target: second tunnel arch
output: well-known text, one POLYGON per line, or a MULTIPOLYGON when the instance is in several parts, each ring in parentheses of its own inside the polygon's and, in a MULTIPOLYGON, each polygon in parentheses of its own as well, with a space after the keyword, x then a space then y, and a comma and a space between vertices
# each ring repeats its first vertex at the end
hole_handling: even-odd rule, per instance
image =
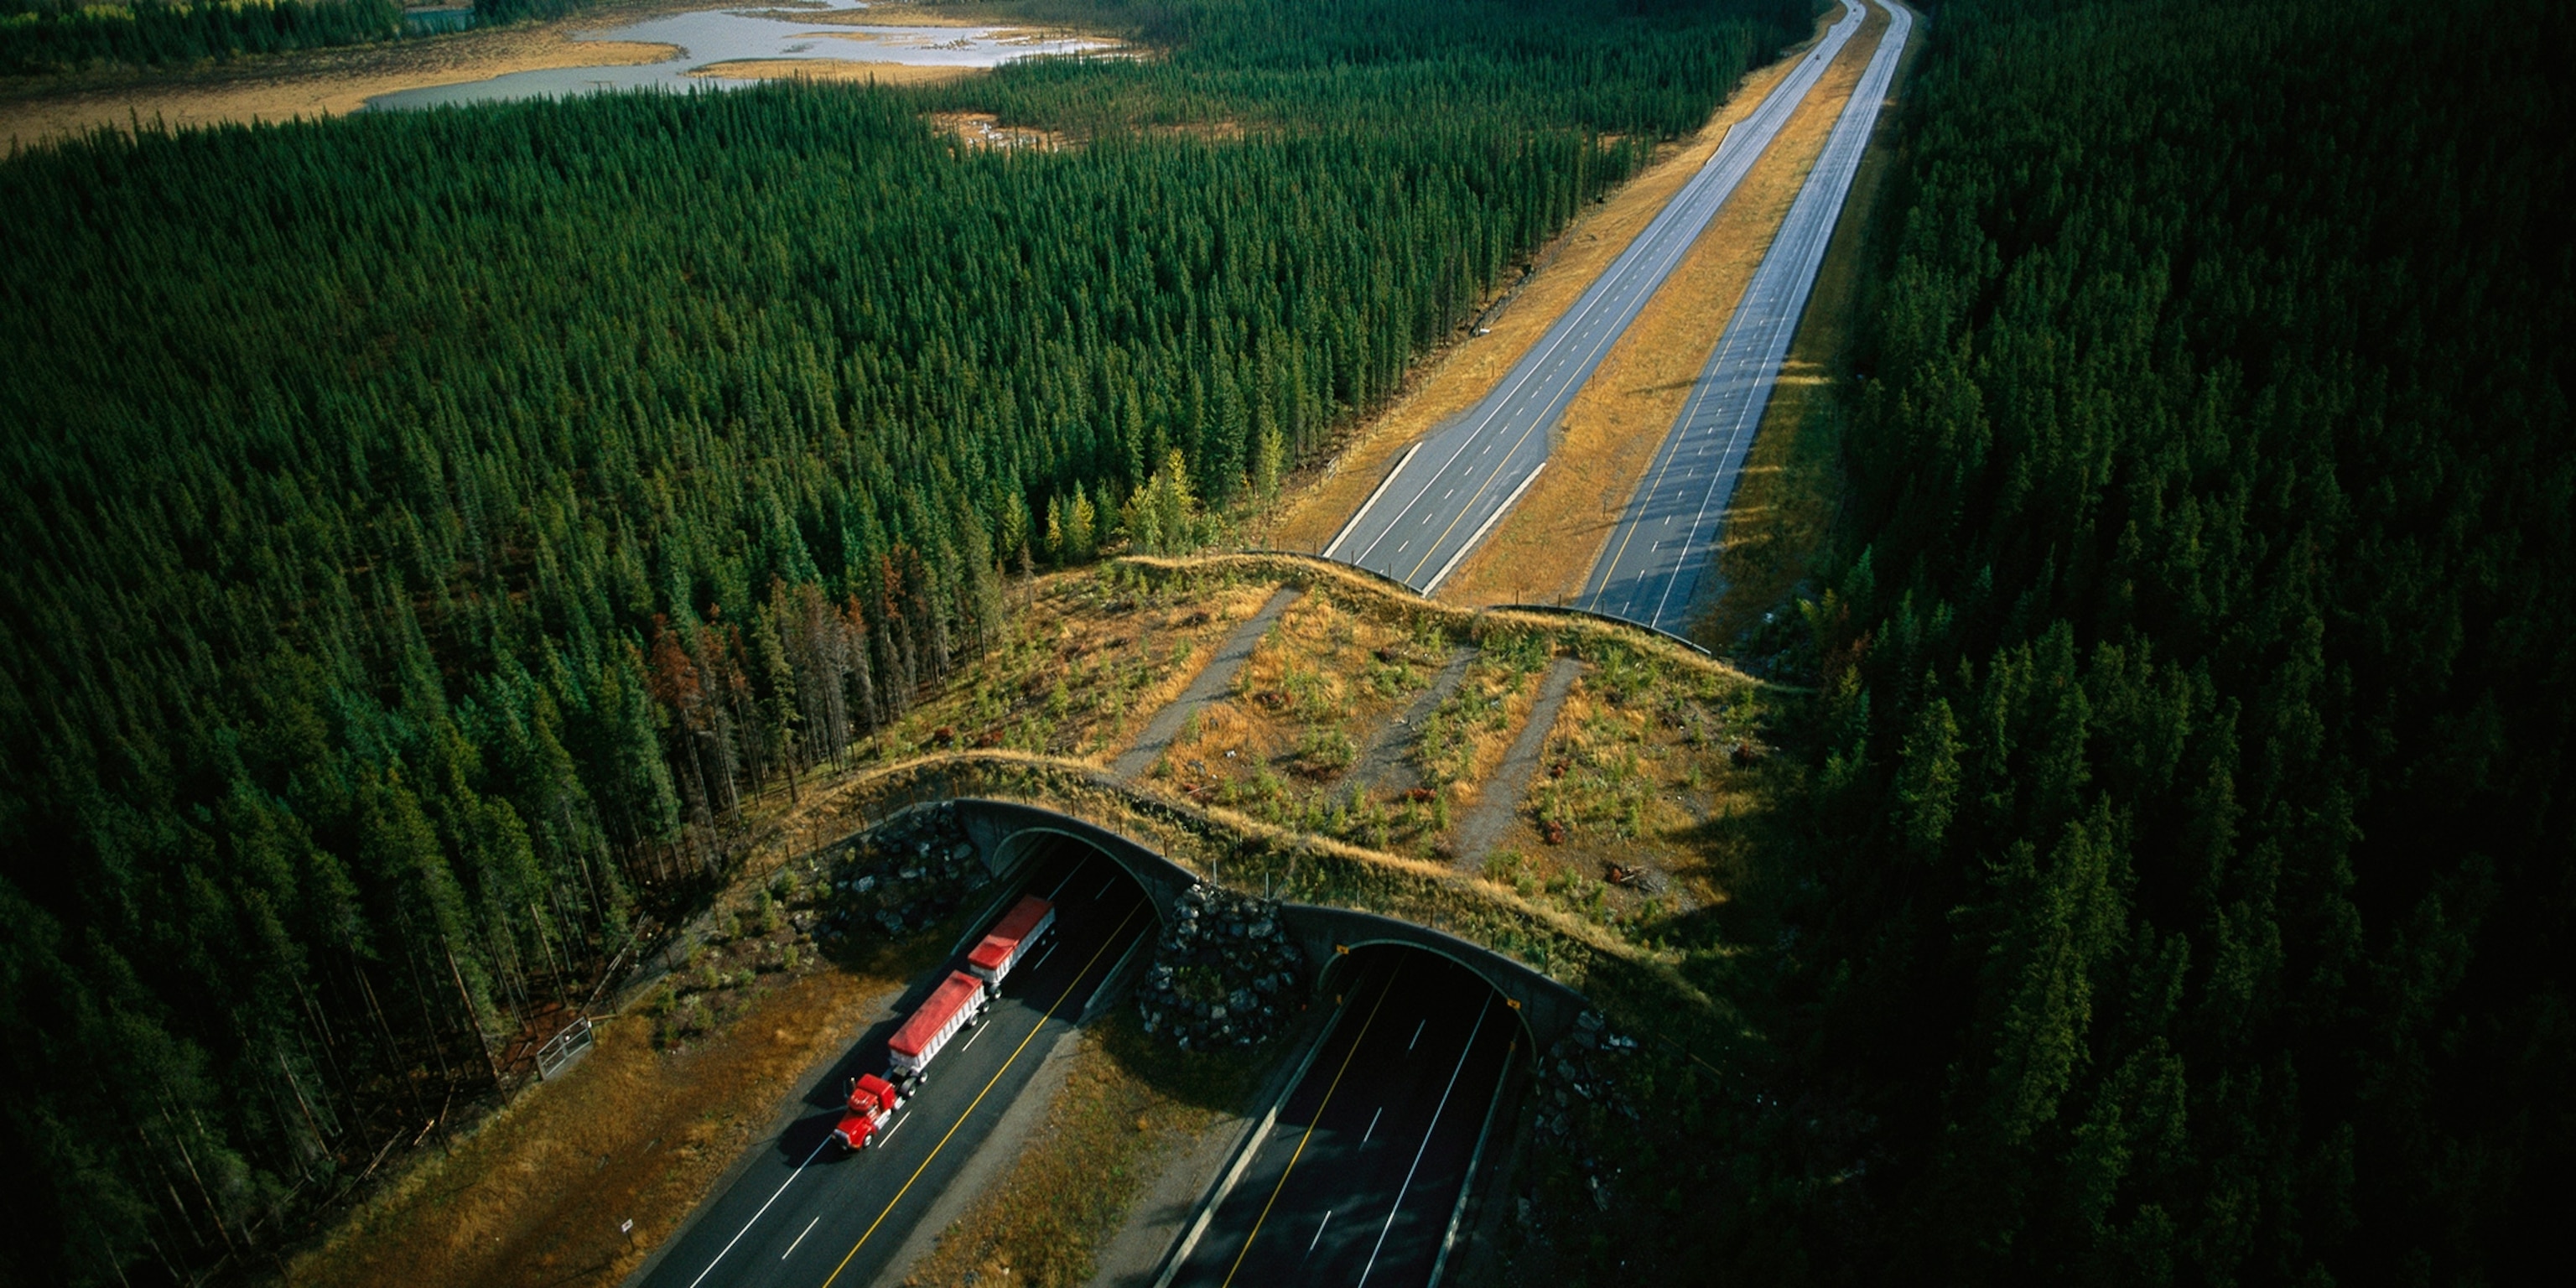
MULTIPOLYGON (((1577 991, 1520 962, 1455 935, 1380 914, 1315 904, 1281 903, 1281 923, 1320 989, 1349 950, 1375 945, 1399 945, 1433 953, 1474 972, 1495 988, 1522 1022, 1538 1051, 1569 1033, 1590 1003, 1577 991)), ((1042 837, 1057 836, 1083 843, 1114 861, 1142 886, 1158 918, 1168 925, 1174 902, 1200 880, 1196 873, 1131 838, 1059 811, 1014 801, 963 797, 946 801, 994 877, 1006 877, 1031 854, 1042 837)))

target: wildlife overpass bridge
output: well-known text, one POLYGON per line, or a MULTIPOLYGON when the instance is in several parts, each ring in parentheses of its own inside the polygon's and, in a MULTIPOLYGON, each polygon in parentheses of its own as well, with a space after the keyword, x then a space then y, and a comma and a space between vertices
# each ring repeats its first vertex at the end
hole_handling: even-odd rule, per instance
MULTIPOLYGON (((1400 946, 1428 952, 1463 967, 1489 983, 1517 1015, 1541 1052, 1569 1032, 1588 1003, 1580 993, 1524 964, 1460 937, 1391 916, 1321 905, 1281 902, 1282 926, 1303 957, 1319 993, 1339 979, 1342 963, 1355 950, 1374 945, 1400 946)), ((1051 838, 1070 838, 1110 858, 1139 883, 1157 914, 1168 924, 1175 901, 1201 879, 1195 873, 1134 839, 1074 816, 1020 802, 968 797, 945 800, 995 878, 1007 877, 1051 838)))

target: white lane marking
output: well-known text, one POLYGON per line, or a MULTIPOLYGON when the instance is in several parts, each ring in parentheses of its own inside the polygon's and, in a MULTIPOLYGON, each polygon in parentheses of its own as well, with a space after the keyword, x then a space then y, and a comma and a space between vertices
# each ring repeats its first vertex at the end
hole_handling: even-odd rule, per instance
MULTIPOLYGON (((1675 431, 1667 456, 1656 466, 1654 480, 1639 491, 1636 513, 1642 515, 1661 491, 1664 473, 1680 455, 1679 449, 1686 432, 1693 430, 1708 397, 1714 393, 1722 372, 1730 391, 1745 380, 1728 369, 1724 360, 1739 347, 1747 331, 1777 331, 1780 321, 1771 318, 1749 326, 1737 324, 1762 312, 1755 300, 1767 301, 1782 293, 1777 273, 1771 271, 1774 257, 1767 255, 1747 293, 1748 299, 1739 306, 1736 319, 1731 321, 1703 375, 1701 387, 1686 406, 1675 431)), ((1885 77, 1880 76, 1882 62, 1888 64, 1892 77, 1893 52, 1901 52, 1911 17, 1891 10, 1891 30, 1874 53, 1862 84, 1837 121, 1833 137, 1828 144, 1828 156, 1818 164, 1817 173, 1802 189, 1779 240, 1785 242, 1812 243, 1820 236, 1830 237, 1831 220, 1823 221, 1827 227, 1820 233, 1807 227, 1817 220, 1797 218, 1803 210, 1813 208, 1806 191, 1829 172, 1842 168, 1839 154, 1846 150, 1847 121, 1860 108, 1863 97, 1883 97, 1885 77)), ((1637 585, 1619 615, 1658 627, 1682 570, 1678 567, 1665 574, 1656 569, 1641 570, 1629 576, 1637 585), (1637 594, 1643 590, 1645 582, 1661 575, 1665 584, 1653 610, 1641 619, 1634 611, 1637 594)), ((1612 585, 1621 580, 1617 568, 1639 521, 1634 514, 1621 525, 1629 530, 1621 535, 1616 552, 1598 569, 1599 588, 1591 592, 1588 598, 1596 611, 1603 611, 1612 585)), ((1730 452, 1740 435, 1740 425, 1729 430, 1725 446, 1730 452)), ((1750 382, 1758 386, 1754 393, 1767 396, 1768 384, 1756 375, 1750 382)), ((1824 58, 1830 51, 1821 45, 1810 58, 1824 58)), ((1710 491, 1725 480, 1722 476, 1710 479, 1710 491)), ((1702 517, 1705 517, 1706 498, 1702 500, 1702 517)), ((1686 478, 1680 481, 1685 487, 1690 480, 1686 478)), ((1840 201, 1834 202, 1838 213, 1840 201)), ((1678 498, 1661 498, 1667 502, 1678 498)))
POLYGON ((1320 1241, 1320 1236, 1333 1214, 1333 1210, 1327 1210, 1314 1235, 1310 1240, 1308 1252, 1311 1253, 1320 1241))
MULTIPOLYGON (((1582 355, 1580 365, 1589 366, 1625 331, 1635 318, 1609 319, 1593 316, 1600 305, 1616 301, 1624 310, 1627 296, 1641 290, 1649 279, 1658 286, 1696 239, 1696 235, 1752 164, 1749 158, 1710 203, 1701 200, 1714 184, 1725 142, 1733 140, 1731 131, 1707 164, 1686 184, 1684 197, 1667 203, 1605 273, 1541 341, 1548 348, 1539 358, 1553 358, 1546 374, 1553 376, 1565 361, 1564 346, 1589 330, 1593 339, 1592 348, 1582 355)), ((1756 119, 1771 120, 1774 100, 1782 102, 1777 118, 1781 123, 1822 73, 1820 66, 1812 71, 1803 68, 1780 86, 1756 113, 1756 119), (1799 84, 1794 96, 1781 95, 1793 81, 1799 84)), ((1829 35, 1831 47, 1838 51, 1856 27, 1847 20, 1861 13, 1856 3, 1846 0, 1846 21, 1835 25, 1829 35)), ((1528 377, 1516 368, 1503 392, 1479 404, 1480 409, 1499 402, 1506 403, 1528 377)), ((1452 455, 1398 515, 1407 514, 1465 449, 1463 443, 1460 452, 1452 455)), ((1427 595, 1483 536, 1481 528, 1452 562, 1421 591, 1427 595)), ((1509 408, 1496 405, 1470 433, 1481 436, 1509 408)), ((1573 398, 1575 388, 1542 391, 1551 402, 1573 398)), ((1489 477, 1480 482, 1468 505, 1471 509, 1493 480, 1489 477)), ((1419 562, 1398 578, 1407 581, 1420 570, 1419 562)), ((1531 432, 1526 430, 1512 446, 1515 453, 1531 432)), ((1374 549, 1374 543, 1354 561, 1364 563, 1374 549)), ((1553 421, 1553 411, 1539 417, 1540 421, 1553 421)), ((1778 127, 1774 124, 1764 127, 1775 135, 1778 127)), ((1535 374, 1536 360, 1531 360, 1530 373, 1535 374)), ((1434 543, 1447 536, 1446 527, 1434 543)))
MULTIPOLYGON (((1714 373, 1723 357, 1736 352, 1738 335, 1761 351, 1740 363, 1744 373, 1729 380, 1730 391, 1746 394, 1725 431, 1724 449, 1729 455, 1758 423, 1772 391, 1772 378, 1785 354, 1842 208, 1862 149, 1911 28, 1911 15, 1890 9, 1892 24, 1871 56, 1861 83, 1836 120, 1827 149, 1793 203, 1780 242, 1757 268, 1755 281, 1708 367, 1714 373)), ((1689 562, 1678 558, 1671 569, 1660 572, 1664 586, 1643 623, 1660 630, 1689 562)), ((1699 527, 1728 477, 1722 470, 1707 480, 1693 525, 1699 527)), ((1685 424, 1696 418, 1700 401, 1695 398, 1682 417, 1685 424)))
POLYGON ((1087 856, 1072 869, 1047 896, 1047 901, 1053 903, 1062 890, 1088 863, 1087 856))
POLYGON ((1427 1017, 1422 1020, 1418 1021, 1415 1033, 1408 1042, 1407 1050, 1410 1051, 1414 1049, 1424 1028, 1427 1024, 1427 1017))
POLYGON ((689 1288, 696 1288, 775 1202, 811 1162, 833 1138, 827 1133, 810 1154, 791 1174, 743 1227, 690 1283, 689 1288))
MULTIPOLYGON (((1421 591, 1426 596, 1433 592, 1482 541, 1489 530, 1508 512, 1544 469, 1549 462, 1543 458, 1520 483, 1484 521, 1421 591)), ((1475 498, 1471 498, 1469 506, 1473 506, 1475 498)))
POLYGON ((1378 1123, 1383 1113, 1382 1104, 1373 1115, 1371 1122, 1364 1133, 1363 1144, 1367 1143, 1373 1136, 1374 1128, 1378 1123))
POLYGON ((877 1143, 880 1149, 891 1140, 892 1136, 909 1118, 912 1111, 907 1110, 887 1131, 884 1137, 879 1139, 877 1143))
POLYGON ((1114 874, 1107 883, 1106 881, 1100 891, 1095 895, 1094 902, 1100 902, 1114 886, 1117 878, 1114 874))
POLYGON ((819 1214, 808 1223, 808 1225, 791 1244, 790 1248, 781 1255, 780 1261, 787 1260, 819 1221, 819 1214))
POLYGON ((1354 1288, 1363 1288, 1403 1203, 1406 1194, 1453 1091, 1457 1079, 1474 1048, 1474 1044, 1491 1009, 1493 995, 1489 993, 1459 1059, 1446 1086, 1415 1156, 1361 1276, 1354 1288))
MULTIPOLYGON (((1738 131, 1731 127, 1709 159, 1539 341, 1538 346, 1506 376, 1505 384, 1477 404, 1483 415, 1466 433, 1460 447, 1399 510, 1395 528, 1474 442, 1510 414, 1523 385, 1542 375, 1554 376, 1570 355, 1566 346, 1588 338, 1592 343, 1577 365, 1591 364, 1635 321, 1603 317, 1604 310, 1624 311, 1630 298, 1665 279, 1824 72, 1823 60, 1840 51, 1857 29, 1863 11, 1854 0, 1845 0, 1845 17, 1832 26, 1807 63, 1783 80, 1743 124, 1751 147, 1731 152, 1738 131)), ((1364 566, 1385 534, 1348 561, 1364 566)), ((1550 404, 1573 396, 1574 389, 1542 390, 1550 404)), ((1470 508, 1494 480, 1480 480, 1470 508)), ((1429 594, 1447 575, 1446 569, 1421 591, 1429 594)), ((1460 552, 1460 558, 1483 537, 1481 529, 1460 552)), ((1420 571, 1419 562, 1398 579, 1408 581, 1420 571)), ((1515 452, 1528 436, 1527 430, 1513 445, 1515 452)))
POLYGON ((990 1024, 978 1025, 970 1037, 960 1048, 961 1052, 968 1049, 990 1028, 990 1024))
POLYGON ((1408 447, 1394 468, 1371 494, 1360 509, 1327 546, 1320 552, 1324 558, 1333 558, 1334 553, 1366 516, 1402 472, 1422 444, 1417 442, 1408 447))
POLYGON ((1031 964, 1030 968, 1033 972, 1048 959, 1060 944, 1061 939, 1052 939, 1047 948, 1036 961, 1031 964))

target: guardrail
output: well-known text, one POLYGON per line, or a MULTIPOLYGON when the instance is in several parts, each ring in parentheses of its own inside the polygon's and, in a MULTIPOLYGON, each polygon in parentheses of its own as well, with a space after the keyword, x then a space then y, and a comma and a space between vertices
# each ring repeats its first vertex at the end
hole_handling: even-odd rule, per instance
POLYGON ((583 1016, 561 1031, 540 1048, 535 1058, 540 1080, 550 1080, 590 1050, 594 1042, 593 1026, 589 1017, 583 1016))

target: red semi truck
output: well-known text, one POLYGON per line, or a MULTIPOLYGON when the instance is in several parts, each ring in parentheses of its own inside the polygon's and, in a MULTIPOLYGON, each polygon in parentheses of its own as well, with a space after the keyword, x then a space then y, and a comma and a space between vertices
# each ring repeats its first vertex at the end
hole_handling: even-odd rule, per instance
POLYGON ((888 1078, 864 1075, 852 1081, 845 1115, 832 1134, 846 1149, 859 1150, 880 1134, 896 1109, 919 1088, 928 1065, 947 1044, 979 1019, 1003 979, 1055 926, 1055 907, 1050 901, 1027 895, 1006 912, 968 955, 969 971, 953 971, 888 1039, 888 1078))
POLYGON ((1001 917, 968 956, 968 969, 995 990, 1008 974, 1055 926, 1055 909, 1051 902, 1034 896, 1025 896, 1001 917))
POLYGON ((895 1086, 872 1074, 864 1074, 852 1081, 846 1104, 846 1113, 832 1134, 845 1149, 854 1151, 864 1148, 883 1131, 894 1111, 900 1108, 904 1098, 895 1086))
POLYGON ((909 1096, 923 1079, 926 1067, 952 1039, 979 1018, 988 1000, 984 980, 964 972, 952 972, 888 1041, 890 1077, 909 1096))

